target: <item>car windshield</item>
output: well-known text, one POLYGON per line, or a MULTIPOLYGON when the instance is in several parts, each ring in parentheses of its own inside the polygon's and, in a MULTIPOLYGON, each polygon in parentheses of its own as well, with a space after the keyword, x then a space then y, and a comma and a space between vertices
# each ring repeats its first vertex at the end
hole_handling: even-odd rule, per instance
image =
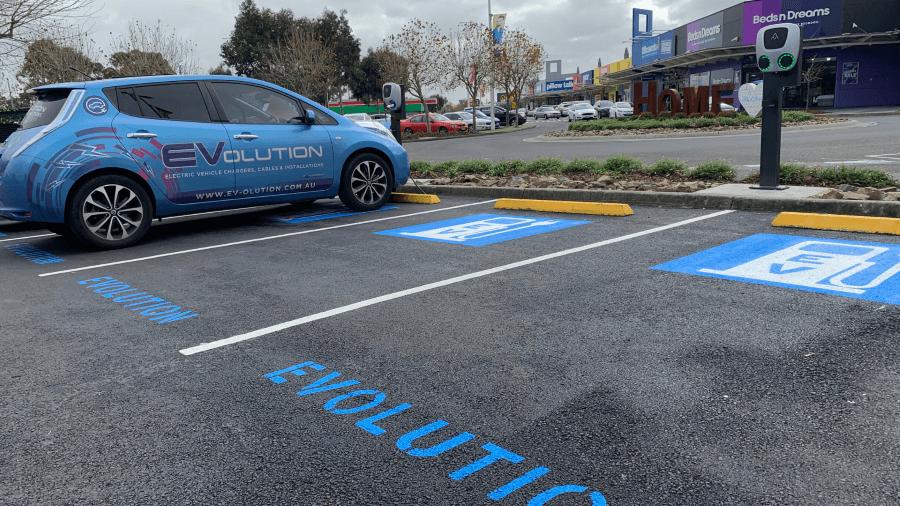
POLYGON ((600 101, 596 104, 601 107, 611 107, 614 105, 613 102, 609 101, 600 101))
POLYGON ((614 105, 618 108, 631 108, 634 106, 630 103, 628 102, 618 102, 614 105))
POLYGON ((452 121, 446 117, 440 114, 431 114, 430 117, 431 121, 452 121))
POLYGON ((36 99, 22 120, 21 125, 21 129, 28 129, 48 125, 56 118, 64 104, 69 94, 70 90, 50 90, 38 93, 36 99))
POLYGON ((465 120, 470 120, 472 116, 471 117, 471 113, 465 112, 459 112, 457 113, 453 113, 457 116, 465 120))
POLYGON ((573 106, 572 108, 576 110, 590 110, 594 108, 589 104, 584 103, 580 103, 573 106))

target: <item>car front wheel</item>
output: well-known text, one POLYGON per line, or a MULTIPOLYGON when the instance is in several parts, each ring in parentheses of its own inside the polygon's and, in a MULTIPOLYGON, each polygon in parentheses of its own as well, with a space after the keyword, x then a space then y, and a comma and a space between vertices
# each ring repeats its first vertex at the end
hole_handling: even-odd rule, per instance
POLYGON ((150 197, 141 185, 127 177, 116 175, 107 175, 94 178, 79 187, 69 202, 66 215, 66 223, 72 238, 85 245, 99 249, 112 249, 128 247, 140 241, 149 229, 153 218, 152 203, 150 197))
POLYGON ((384 159, 374 154, 364 153, 353 158, 348 164, 342 175, 342 179, 339 194, 341 201, 348 207, 357 211, 368 211, 375 210, 383 206, 390 197, 390 192, 393 179, 390 169, 384 159))

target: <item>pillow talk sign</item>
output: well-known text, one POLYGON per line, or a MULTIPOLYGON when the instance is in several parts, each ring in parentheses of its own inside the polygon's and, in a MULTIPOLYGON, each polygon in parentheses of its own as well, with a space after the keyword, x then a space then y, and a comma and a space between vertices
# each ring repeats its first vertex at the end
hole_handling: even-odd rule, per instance
POLYGON ((182 311, 182 307, 164 299, 132 287, 127 284, 108 276, 103 276, 96 278, 82 280, 77 283, 92 289, 94 293, 112 302, 119 304, 124 308, 160 325, 163 325, 200 316, 199 314, 191 310, 182 311))
MULTIPOLYGON (((341 380, 342 373, 335 371, 322 375, 313 381, 307 381, 296 394, 299 398, 320 401, 326 397, 321 409, 340 418, 358 414, 353 425, 374 437, 396 437, 396 450, 414 459, 432 459, 448 452, 465 449, 473 452, 473 460, 469 464, 448 473, 448 478, 454 482, 462 481, 477 473, 508 472, 511 465, 518 466, 524 463, 526 458, 489 441, 479 441, 477 436, 468 432, 448 433, 440 437, 440 442, 421 447, 421 439, 427 437, 434 442, 436 432, 443 432, 450 423, 438 419, 402 434, 391 427, 404 413, 413 408, 412 404, 402 403, 388 407, 387 394, 376 389, 354 388, 361 383, 355 379, 341 380), (473 448, 480 443, 480 451, 473 448)), ((594 506, 604 506, 608 503, 602 493, 580 484, 549 485, 546 477, 552 470, 544 466, 532 467, 524 464, 521 469, 531 468, 525 472, 515 471, 518 476, 486 494, 492 501, 500 501, 514 495, 525 486, 541 482, 541 491, 530 497, 528 506, 546 505, 559 496, 581 496, 582 503, 594 506)), ((312 361, 306 361, 264 375, 274 385, 286 385, 291 377, 296 378, 325 371, 327 367, 312 361)))

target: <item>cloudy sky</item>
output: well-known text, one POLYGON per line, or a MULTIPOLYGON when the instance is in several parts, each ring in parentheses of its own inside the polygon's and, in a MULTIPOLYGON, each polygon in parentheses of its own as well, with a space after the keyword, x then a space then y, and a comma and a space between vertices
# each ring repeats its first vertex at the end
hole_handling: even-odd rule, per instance
MULTIPOLYGON (((671 28, 739 2, 739 0, 493 0, 493 12, 508 12, 507 25, 523 29, 545 45, 550 59, 563 59, 564 72, 574 72, 578 66, 583 71, 595 66, 599 57, 606 63, 622 58, 631 30, 631 8, 637 7, 655 10, 655 29, 671 28)), ((86 21, 100 47, 106 45, 111 33, 121 33, 129 21, 136 18, 148 23, 160 21, 196 43, 198 59, 202 69, 213 67, 220 61, 219 48, 231 30, 241 0, 96 0, 100 14, 86 21)), ((416 17, 436 22, 445 30, 451 30, 457 23, 470 20, 487 22, 487 0, 329 0, 256 0, 257 5, 274 9, 289 8, 297 15, 315 17, 327 8, 337 11, 345 8, 354 32, 361 40, 363 52, 370 46, 376 46, 388 35, 399 30, 406 20, 416 17)))

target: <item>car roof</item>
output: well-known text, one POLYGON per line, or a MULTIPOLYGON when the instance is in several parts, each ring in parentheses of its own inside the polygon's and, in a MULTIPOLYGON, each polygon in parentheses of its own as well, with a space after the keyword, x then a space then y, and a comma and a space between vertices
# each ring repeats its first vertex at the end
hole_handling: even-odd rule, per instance
POLYGON ((32 89, 35 91, 40 91, 58 89, 90 89, 111 87, 186 81, 208 80, 246 82, 272 86, 272 83, 241 76, 215 75, 154 75, 152 76, 144 76, 106 79, 91 81, 57 83, 39 86, 32 89))

